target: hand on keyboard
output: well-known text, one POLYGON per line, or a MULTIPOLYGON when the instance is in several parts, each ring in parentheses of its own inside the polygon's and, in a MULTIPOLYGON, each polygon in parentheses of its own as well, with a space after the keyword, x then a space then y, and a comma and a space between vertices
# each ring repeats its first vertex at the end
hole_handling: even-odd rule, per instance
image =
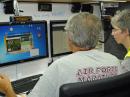
MULTIPOLYGON (((35 75, 28 77, 24 78, 11 82, 13 88, 16 94, 23 93, 29 94, 32 89, 33 89, 37 82, 40 78, 42 75, 43 74, 37 74, 39 75, 35 75)), ((1 86, 1 83, 3 85, 4 84, 6 87, 4 80, 2 83, 2 79, 0 82, 1 82, 0 85, 0 89, 4 87, 1 86)), ((1 93, 0 94, 1 95, 3 96, 4 94, 2 93, 4 93, 1 89, 0 92, 3 92, 1 93)))
POLYGON ((10 82, 9 78, 5 75, 0 74, 0 92, 4 93, 12 87, 10 82))
POLYGON ((4 95, 5 93, 7 97, 15 97, 16 95, 12 87, 12 85, 8 77, 5 75, 0 74, 0 92, 4 93, 4 95))

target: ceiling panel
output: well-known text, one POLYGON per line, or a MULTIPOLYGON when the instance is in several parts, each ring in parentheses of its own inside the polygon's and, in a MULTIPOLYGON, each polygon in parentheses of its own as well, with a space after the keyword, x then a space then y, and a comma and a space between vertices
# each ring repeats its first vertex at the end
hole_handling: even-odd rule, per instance
POLYGON ((59 2, 64 3, 65 2, 69 3, 74 2, 81 2, 92 1, 90 0, 17 0, 20 1, 25 1, 38 2, 59 2))
POLYGON ((96 2, 95 1, 99 2, 97 1, 110 2, 115 2, 126 1, 130 1, 130 0, 19 0, 17 1, 24 2, 56 2, 63 3, 67 3, 80 2, 84 3, 85 2, 92 2, 90 1, 94 2, 92 1, 96 2))

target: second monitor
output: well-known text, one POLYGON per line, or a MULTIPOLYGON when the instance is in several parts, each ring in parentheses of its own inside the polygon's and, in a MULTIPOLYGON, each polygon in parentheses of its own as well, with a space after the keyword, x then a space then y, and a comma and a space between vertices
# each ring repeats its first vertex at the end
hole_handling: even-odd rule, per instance
POLYGON ((51 45, 51 53, 52 57, 55 56, 67 54, 71 53, 71 51, 70 51, 68 46, 66 33, 64 29, 65 26, 67 22, 67 20, 51 20, 50 23, 50 31, 51 45))

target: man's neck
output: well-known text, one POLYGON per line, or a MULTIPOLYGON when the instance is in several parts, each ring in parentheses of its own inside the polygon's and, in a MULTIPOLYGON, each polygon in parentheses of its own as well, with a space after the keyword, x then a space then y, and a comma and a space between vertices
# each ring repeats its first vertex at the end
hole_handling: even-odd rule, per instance
POLYGON ((83 48, 75 46, 74 45, 71 51, 73 52, 82 51, 87 51, 92 49, 89 48, 83 48))

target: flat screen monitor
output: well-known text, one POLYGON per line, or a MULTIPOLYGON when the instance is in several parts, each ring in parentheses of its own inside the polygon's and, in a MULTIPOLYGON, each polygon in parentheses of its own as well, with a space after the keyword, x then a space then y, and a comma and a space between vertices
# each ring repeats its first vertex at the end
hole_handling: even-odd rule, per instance
POLYGON ((69 49, 67 41, 67 36, 65 32, 64 28, 66 24, 67 20, 51 20, 50 23, 50 33, 51 47, 51 53, 52 57, 55 56, 63 55, 68 54, 72 53, 71 52, 69 49))
POLYGON ((33 21, 29 22, 22 22, 17 23, 3 22, 0 23, 0 66, 3 66, 17 63, 22 62, 38 59, 43 58, 48 56, 48 52, 47 37, 47 25, 46 21, 33 21))

